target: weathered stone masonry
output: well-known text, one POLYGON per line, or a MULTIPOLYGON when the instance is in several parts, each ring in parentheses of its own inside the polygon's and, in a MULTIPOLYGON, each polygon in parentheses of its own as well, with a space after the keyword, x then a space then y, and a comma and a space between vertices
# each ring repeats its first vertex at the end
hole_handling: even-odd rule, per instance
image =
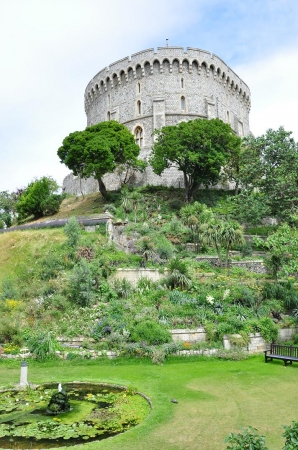
MULTIPOLYGON (((136 141, 141 147, 140 158, 148 160, 153 140, 153 131, 165 125, 171 125, 198 118, 218 118, 229 123, 238 135, 248 135, 249 129, 250 91, 248 87, 219 57, 204 50, 189 48, 184 51, 183 47, 159 47, 156 51, 150 49, 139 52, 114 63, 100 71, 89 83, 85 92, 85 109, 87 117, 87 126, 108 120, 116 120, 125 125, 135 136, 136 141)), ((183 187, 183 178, 181 173, 173 169, 166 170, 161 177, 155 175, 149 167, 144 174, 135 180, 136 184, 169 185, 179 187, 183 187)), ((75 194, 95 192, 99 189, 94 179, 80 181, 69 174, 64 181, 65 190, 75 194)), ((117 189, 119 184, 118 179, 110 175, 104 179, 109 189, 117 189)))

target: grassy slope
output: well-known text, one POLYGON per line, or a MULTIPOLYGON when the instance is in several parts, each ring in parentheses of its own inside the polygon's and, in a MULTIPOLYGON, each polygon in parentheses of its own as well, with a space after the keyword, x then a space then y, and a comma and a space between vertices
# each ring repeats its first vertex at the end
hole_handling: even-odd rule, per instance
POLYGON ((4 278, 14 276, 15 273, 24 277, 24 272, 36 262, 36 258, 45 255, 50 250, 53 245, 63 242, 66 238, 61 228, 59 229, 27 230, 21 231, 14 231, 7 233, 0 234, 0 286, 4 278))
MULTIPOLYGON (((117 383, 135 387, 150 397, 153 403, 153 409, 148 419, 137 427, 123 434, 104 441, 75 447, 79 450, 161 450, 225 450, 224 438, 232 431, 238 432, 240 428, 250 425, 258 429, 259 434, 265 434, 268 450, 281 450, 284 442, 282 425, 289 425, 292 420, 297 420, 297 365, 285 367, 281 362, 265 363, 262 355, 243 361, 228 361, 193 359, 183 359, 168 361, 162 366, 155 366, 150 363, 134 360, 129 362, 117 361, 70 361, 39 364, 29 362, 29 381, 36 383, 48 381, 103 381, 117 383), (171 398, 176 398, 179 404, 171 403, 171 398)), ((0 365, 0 385, 7 385, 8 379, 12 384, 19 381, 19 368, 5 368, 0 365)))

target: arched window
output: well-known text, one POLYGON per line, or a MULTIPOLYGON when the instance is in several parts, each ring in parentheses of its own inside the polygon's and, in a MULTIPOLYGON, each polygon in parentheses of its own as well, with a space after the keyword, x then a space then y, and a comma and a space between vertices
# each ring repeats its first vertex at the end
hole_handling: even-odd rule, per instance
POLYGON ((141 102, 139 99, 137 102, 137 114, 140 115, 141 115, 141 102))
POLYGON ((185 111, 185 98, 183 95, 181 98, 181 110, 184 111, 185 111))
POLYGON ((143 145, 143 131, 142 127, 138 126, 138 128, 137 126, 134 132, 135 138, 136 145, 137 144, 141 149, 143 145))
POLYGON ((110 121, 111 119, 111 115, 109 111, 107 113, 107 120, 110 121))
POLYGON ((227 113, 227 123, 230 124, 230 114, 228 110, 227 113))
POLYGON ((181 88, 184 88, 184 80, 185 79, 181 78, 181 88))
POLYGON ((140 93, 141 91, 141 86, 139 82, 137 85, 137 92, 140 93))

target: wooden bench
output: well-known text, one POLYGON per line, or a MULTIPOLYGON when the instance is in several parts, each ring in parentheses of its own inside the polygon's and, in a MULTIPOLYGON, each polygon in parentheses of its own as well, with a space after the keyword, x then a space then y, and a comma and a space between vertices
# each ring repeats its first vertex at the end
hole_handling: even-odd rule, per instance
POLYGON ((289 364, 288 363, 292 364, 293 361, 298 363, 298 346, 295 346, 283 345, 271 343, 270 345, 270 349, 264 351, 265 359, 266 364, 267 363, 269 359, 271 362, 274 358, 275 359, 283 360, 285 365, 289 364))

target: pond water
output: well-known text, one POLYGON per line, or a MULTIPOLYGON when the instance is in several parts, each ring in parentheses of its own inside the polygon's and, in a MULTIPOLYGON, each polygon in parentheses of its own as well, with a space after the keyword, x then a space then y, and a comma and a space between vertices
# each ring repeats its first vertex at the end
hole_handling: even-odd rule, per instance
POLYGON ((150 412, 150 401, 141 394, 122 386, 104 384, 72 382, 63 384, 63 389, 66 393, 72 410, 53 416, 46 415, 46 410, 52 395, 58 391, 57 384, 50 383, 41 385, 35 389, 29 388, 22 390, 8 390, 0 392, 0 449, 44 449, 75 445, 108 438, 124 432, 144 420, 150 412))

